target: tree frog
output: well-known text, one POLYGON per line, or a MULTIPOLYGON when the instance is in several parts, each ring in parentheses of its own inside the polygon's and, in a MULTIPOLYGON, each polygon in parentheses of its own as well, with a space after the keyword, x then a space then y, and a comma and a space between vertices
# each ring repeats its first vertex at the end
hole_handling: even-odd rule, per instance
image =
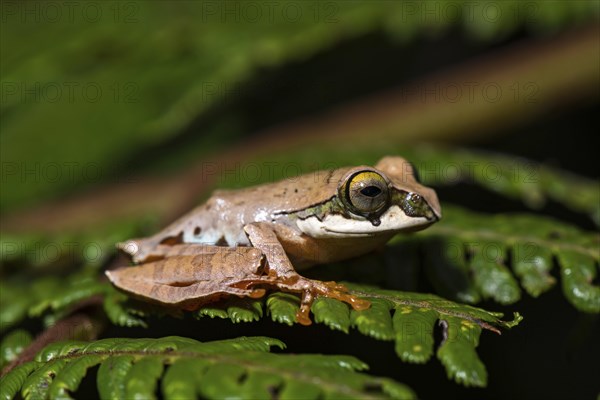
POLYGON ((383 245, 396 234, 424 229, 441 218, 441 208, 435 191, 420 184, 410 163, 401 157, 389 156, 381 159, 375 166, 357 166, 317 172, 277 182, 239 190, 217 191, 204 203, 151 237, 126 241, 116 246, 132 257, 133 262, 142 265, 107 271, 108 278, 120 289, 147 300, 192 310, 227 295, 261 297, 268 288, 301 294, 301 305, 296 317, 301 324, 310 324, 310 306, 317 295, 345 301, 357 310, 368 308, 370 303, 351 294, 347 288, 334 282, 325 282, 304 278, 296 271, 313 265, 338 261, 367 253, 383 245))

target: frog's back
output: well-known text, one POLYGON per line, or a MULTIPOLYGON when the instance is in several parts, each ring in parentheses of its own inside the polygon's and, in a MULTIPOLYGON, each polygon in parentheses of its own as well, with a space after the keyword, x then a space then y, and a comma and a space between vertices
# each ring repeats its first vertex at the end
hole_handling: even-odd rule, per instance
POLYGON ((346 174, 349 168, 344 168, 328 171, 318 171, 272 183, 235 190, 218 190, 204 203, 178 219, 157 234, 149 238, 136 240, 136 246, 140 251, 138 259, 143 259, 145 254, 150 253, 152 248, 165 241, 232 246, 250 244, 244 230, 244 226, 253 222, 272 222, 276 214, 279 216, 305 209, 325 202, 335 196, 340 179, 346 174))
POLYGON ((184 230, 183 241, 187 243, 220 243, 230 245, 240 244, 247 245, 248 241, 243 229, 245 225, 254 222, 272 222, 275 214, 279 215, 302 210, 329 200, 336 194, 339 181, 345 175, 349 168, 327 171, 318 171, 297 177, 285 179, 281 181, 235 190, 216 190, 206 202, 174 223, 184 230))
POLYGON ((308 208, 327 201, 337 194, 337 188, 340 180, 350 168, 343 168, 329 171, 318 171, 300 176, 289 178, 276 182, 235 190, 216 190, 207 203, 214 202, 220 202, 236 212, 241 212, 246 209, 251 212, 255 208, 272 213, 290 213, 308 208))

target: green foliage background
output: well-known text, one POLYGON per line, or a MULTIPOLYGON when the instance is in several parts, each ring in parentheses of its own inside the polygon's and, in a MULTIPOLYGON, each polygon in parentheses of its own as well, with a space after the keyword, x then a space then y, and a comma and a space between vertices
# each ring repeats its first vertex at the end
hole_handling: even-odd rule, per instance
MULTIPOLYGON (((519 204, 519 213, 478 213, 471 210, 470 194, 458 196, 457 206, 443 199, 444 221, 412 237, 396 237, 383 253, 307 272, 318 279, 346 280, 355 293, 370 299, 373 307, 359 313, 336 301, 318 298, 311 311, 317 327, 305 328, 294 324, 298 298, 276 292, 261 300, 232 299, 189 313, 168 311, 131 300, 104 281, 102 271, 114 260, 114 242, 153 232, 164 222, 165 212, 131 214, 130 218, 115 218, 71 230, 2 229, 0 300, 1 364, 3 368, 19 358, 39 333, 83 311, 90 319, 70 331, 68 337, 39 351, 33 360, 14 368, 0 380, 0 398, 65 398, 97 392, 101 398, 155 397, 159 392, 166 398, 208 397, 280 398, 415 398, 410 380, 443 383, 445 378, 465 387, 484 387, 494 380, 484 365, 490 360, 476 352, 481 339, 498 344, 527 326, 518 312, 535 298, 557 298, 556 282, 560 282, 559 308, 567 304, 577 313, 579 344, 596 331, 600 307, 600 287, 595 283, 600 261, 600 194, 598 181, 515 156, 466 149, 461 146, 413 144, 398 134, 359 147, 352 142, 291 146, 285 151, 249 151, 244 161, 260 167, 259 180, 248 181, 229 174, 219 179, 218 186, 237 187, 285 177, 282 169, 267 174, 266 165, 292 163, 305 172, 322 165, 372 164, 384 154, 402 154, 422 170, 430 163, 476 166, 469 176, 423 175, 423 183, 439 189, 467 192, 466 185, 494 195, 506 204, 519 204), (308 354, 328 351, 327 343, 309 343, 310 352, 297 345, 308 337, 339 339, 348 333, 343 355, 308 354), (403 363, 427 364, 405 378, 394 373, 403 363), (370 358, 371 375, 362 359, 378 346, 377 341, 394 343, 370 358), (487 162, 499 166, 500 175, 491 181, 483 168, 487 162), (514 179, 513 171, 534 171, 536 180, 514 179), (546 212, 548 203, 560 206, 559 216, 546 212), (285 344, 270 333, 280 333, 292 351, 284 352, 285 344), (84 385, 97 365, 96 383, 84 385), (173 324, 173 331, 165 333, 165 321, 173 324)), ((312 58, 371 35, 381 35, 399 48, 425 47, 457 32, 464 42, 483 51, 520 36, 548 38, 577 27, 597 24, 599 4, 590 1, 512 2, 326 2, 277 2, 274 16, 249 21, 242 2, 229 2, 233 16, 222 15, 221 2, 79 2, 72 19, 65 12, 59 21, 49 19, 44 3, 31 3, 35 12, 25 15, 19 3, 3 3, 0 122, 3 189, 0 204, 3 218, 102 185, 110 193, 128 173, 176 180, 200 160, 217 158, 260 126, 249 117, 248 102, 239 101, 288 66, 310 66, 312 58), (419 4, 439 10, 462 8, 461 18, 440 18, 420 12, 419 4), (47 172, 50 165, 58 167, 58 179, 33 179, 21 175, 26 168, 47 172), (102 17, 90 20, 79 13, 86 4, 102 8, 102 17), (79 87, 100 88, 102 95, 91 101, 79 87), (81 172, 84 165, 101 173, 92 179, 81 172), (298 19, 278 11, 300 9, 298 19), (488 13, 500 4, 502 11, 491 20, 488 13), (63 95, 49 101, 56 84, 63 95)), ((519 363, 520 349, 511 348, 508 365, 519 363)), ((483 392, 470 388, 457 396, 480 396, 483 392)), ((385 132, 384 124, 375 119, 372 133, 385 132)), ((518 379, 506 373, 502 385, 513 385, 518 379)), ((530 341, 550 333, 532 330, 530 341)), ((581 385, 593 385, 582 373, 581 385)), ((580 393, 590 394, 596 389, 585 387, 580 393)), ((555 329, 568 329, 557 319, 555 329)), ((546 384, 535 380, 528 387, 546 384)))

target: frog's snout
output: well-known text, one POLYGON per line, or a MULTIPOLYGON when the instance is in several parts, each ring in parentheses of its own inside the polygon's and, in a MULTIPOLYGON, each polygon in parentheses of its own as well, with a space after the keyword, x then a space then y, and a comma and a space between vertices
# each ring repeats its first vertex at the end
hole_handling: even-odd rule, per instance
POLYGON ((430 207, 433 217, 433 222, 437 222, 441 220, 442 219, 442 215, 441 208, 437 207, 439 208, 430 207))
POLYGON ((433 215, 434 221, 432 222, 436 222, 442 219, 442 211, 440 203, 436 192, 432 189, 428 188, 428 189, 425 193, 425 198, 430 209, 433 215))

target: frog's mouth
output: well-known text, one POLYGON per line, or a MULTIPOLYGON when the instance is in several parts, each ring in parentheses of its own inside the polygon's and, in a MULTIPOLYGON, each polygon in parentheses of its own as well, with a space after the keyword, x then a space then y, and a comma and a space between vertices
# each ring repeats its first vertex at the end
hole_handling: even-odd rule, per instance
POLYGON ((366 219, 357 217, 353 218, 337 214, 329 215, 320 220, 315 217, 311 217, 297 222, 299 229, 309 236, 317 238, 352 237, 369 237, 399 232, 412 231, 423 229, 436 221, 437 219, 429 220, 424 217, 412 217, 405 214, 398 206, 394 205, 381 215, 377 225, 366 219))

